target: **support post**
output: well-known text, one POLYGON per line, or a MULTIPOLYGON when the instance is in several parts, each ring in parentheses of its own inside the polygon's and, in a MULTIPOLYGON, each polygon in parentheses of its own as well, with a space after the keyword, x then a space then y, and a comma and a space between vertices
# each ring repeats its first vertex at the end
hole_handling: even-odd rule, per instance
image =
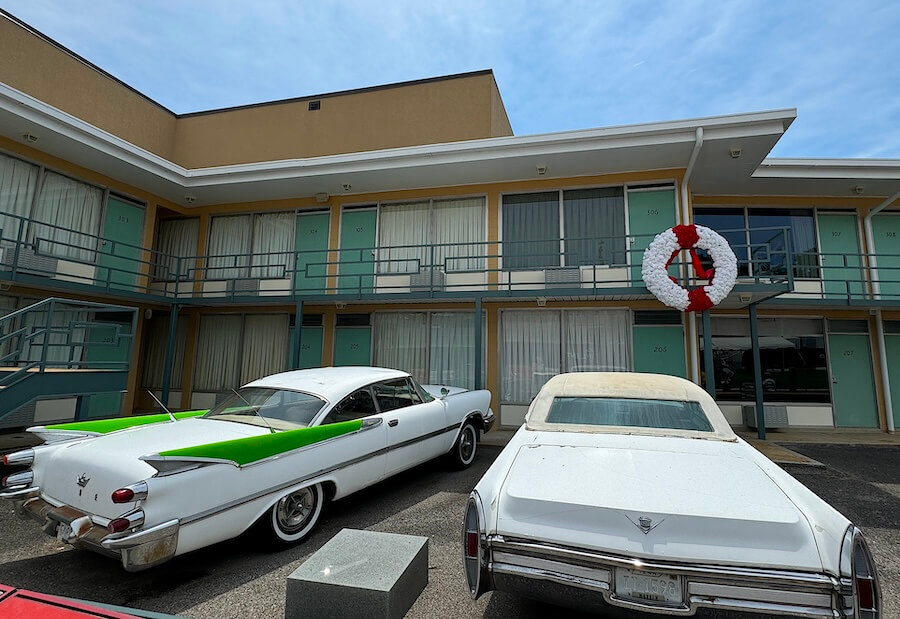
POLYGON ((716 395, 715 384, 714 357, 713 356, 711 330, 711 321, 709 309, 702 312, 703 339, 704 345, 704 366, 706 378, 706 390, 714 400, 716 395))
POLYGON ((748 307, 750 323, 750 333, 754 372, 755 404, 758 439, 765 440, 766 434, 764 402, 762 382, 762 371, 761 366, 758 325, 757 319, 756 304, 750 304, 748 307))
POLYGON ((169 330, 165 355, 162 382, 161 396, 160 400, 168 408, 172 369, 173 369, 177 330, 178 316, 179 308, 178 304, 172 304, 169 316, 169 330))
POLYGON ((483 328, 482 313, 482 297, 478 296, 475 300, 474 333, 474 352, 475 356, 474 363, 474 385, 476 390, 482 388, 481 380, 482 370, 482 359, 483 337, 482 326, 483 328))
POLYGON ((295 321, 291 344, 291 356, 290 369, 300 369, 300 358, 302 335, 303 309, 303 301, 297 299, 295 309, 295 321))

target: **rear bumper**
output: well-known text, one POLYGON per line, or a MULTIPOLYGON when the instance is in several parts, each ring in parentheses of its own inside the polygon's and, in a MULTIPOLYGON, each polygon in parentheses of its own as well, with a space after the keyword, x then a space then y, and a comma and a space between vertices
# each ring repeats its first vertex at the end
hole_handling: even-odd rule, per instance
POLYGON ((482 416, 482 422, 484 427, 483 432, 489 432, 492 428, 495 422, 496 418, 492 410, 489 407, 487 414, 482 416))
POLYGON ((489 536, 483 539, 484 571, 489 588, 541 597, 541 591, 570 590, 573 600, 597 604, 601 602, 642 612, 688 617, 703 608, 767 615, 777 615, 815 619, 834 619, 848 616, 842 603, 851 590, 851 584, 825 574, 721 566, 667 563, 610 555, 555 545, 537 541, 489 536), (680 577, 682 602, 666 604, 621 596, 616 590, 616 569, 641 570, 680 577))
POLYGON ((84 549, 120 559, 126 571, 140 571, 160 564, 172 558, 176 552, 179 529, 179 520, 173 520, 150 527, 113 534, 107 529, 108 520, 100 517, 85 513, 66 505, 56 506, 41 498, 39 488, 29 488, 10 493, 3 493, 0 497, 13 501, 18 516, 38 522, 45 533, 78 548, 84 549), (61 524, 68 527, 61 530, 61 524))

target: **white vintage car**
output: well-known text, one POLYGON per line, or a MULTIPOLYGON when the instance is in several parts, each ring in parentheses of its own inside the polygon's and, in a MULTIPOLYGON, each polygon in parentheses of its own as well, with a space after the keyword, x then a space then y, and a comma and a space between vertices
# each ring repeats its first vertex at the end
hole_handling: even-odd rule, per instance
POLYGON ((405 372, 371 367, 342 367, 286 372, 254 381, 211 410, 85 422, 29 428, 47 444, 4 456, 4 465, 30 468, 5 477, 0 484, 0 497, 13 500, 18 514, 38 520, 46 533, 75 546, 119 557, 127 571, 149 568, 178 555, 239 535, 259 520, 277 543, 292 544, 304 539, 315 526, 326 500, 337 499, 444 453, 459 467, 468 466, 474 459, 479 435, 493 424, 489 392, 420 385, 405 372))
POLYGON ((694 383, 669 376, 626 373, 576 373, 557 376, 548 381, 530 406, 525 422, 480 481, 468 500, 463 527, 463 554, 470 595, 475 598, 490 590, 502 590, 565 605, 601 609, 611 605, 649 613, 692 615, 703 608, 792 617, 875 619, 881 617, 880 588, 873 560, 861 532, 841 514, 733 433, 714 400, 694 383))

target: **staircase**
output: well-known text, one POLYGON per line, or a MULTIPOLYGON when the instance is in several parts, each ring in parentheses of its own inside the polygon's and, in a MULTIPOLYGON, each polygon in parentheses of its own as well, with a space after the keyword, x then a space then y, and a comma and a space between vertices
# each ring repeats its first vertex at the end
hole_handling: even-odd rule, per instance
POLYGON ((127 386, 137 315, 137 308, 55 298, 49 298, 0 317, 0 429, 15 428, 66 420, 115 416, 121 413, 121 395, 127 386))

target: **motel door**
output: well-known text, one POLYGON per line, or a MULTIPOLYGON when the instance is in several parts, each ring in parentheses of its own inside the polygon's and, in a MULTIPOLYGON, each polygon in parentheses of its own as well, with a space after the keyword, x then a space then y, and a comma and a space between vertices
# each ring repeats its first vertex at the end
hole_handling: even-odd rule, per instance
POLYGON ((130 289, 134 286, 137 275, 141 270, 142 265, 140 261, 143 241, 144 217, 144 207, 110 196, 107 202, 102 234, 105 240, 99 250, 99 265, 107 268, 98 268, 97 273, 98 285, 105 286, 108 279, 111 289, 130 289))
POLYGON ((320 212, 318 213, 300 214, 297 219, 295 247, 298 252, 295 279, 295 289, 300 293, 311 293, 324 291, 326 287, 330 218, 330 212, 320 212))
MULTIPOLYGON (((131 341, 127 338, 117 337, 117 334, 129 334, 131 330, 131 323, 123 321, 119 323, 112 323, 108 326, 92 326, 85 334, 86 347, 85 358, 89 367, 96 369, 108 368, 120 371, 127 370, 128 354, 131 341)), ((82 407, 81 415, 86 419, 104 417, 117 416, 122 413, 122 393, 117 391, 96 393, 84 397, 88 400, 82 407)))
MULTIPOLYGON (((875 428, 879 426, 870 343, 868 333, 828 333, 828 358, 832 385, 831 390, 834 409, 835 427, 852 427, 875 428)), ((860 323, 864 325, 866 321, 839 321, 843 323, 860 323)))
POLYGON ((889 214, 881 214, 874 216, 872 221, 875 250, 877 255, 877 261, 880 291, 884 298, 895 300, 900 300, 900 215, 893 213, 889 214))
MULTIPOLYGON (((643 286, 641 271, 642 255, 644 251, 650 243, 655 235, 677 224, 675 201, 675 189, 631 190, 627 192, 629 234, 632 235, 632 243, 627 249, 631 266, 631 282, 633 286, 643 286)), ((670 274, 677 276, 677 269, 671 267, 670 274)))
POLYGON ((334 353, 333 366, 366 366, 371 365, 371 338, 372 334, 371 327, 336 327, 335 332, 334 353))
POLYGON ((900 426, 900 321, 885 321, 885 343, 891 398, 895 428, 900 426))
POLYGON ((863 274, 861 270, 857 218, 855 214, 827 214, 820 212, 817 217, 822 255, 822 277, 824 281, 824 292, 826 297, 835 296, 844 298, 848 295, 860 295, 862 291, 863 274))
POLYGON ((340 264, 339 293, 371 293, 374 283, 374 249, 376 242, 376 231, 377 211, 371 209, 348 209, 342 212, 340 238, 340 264))

